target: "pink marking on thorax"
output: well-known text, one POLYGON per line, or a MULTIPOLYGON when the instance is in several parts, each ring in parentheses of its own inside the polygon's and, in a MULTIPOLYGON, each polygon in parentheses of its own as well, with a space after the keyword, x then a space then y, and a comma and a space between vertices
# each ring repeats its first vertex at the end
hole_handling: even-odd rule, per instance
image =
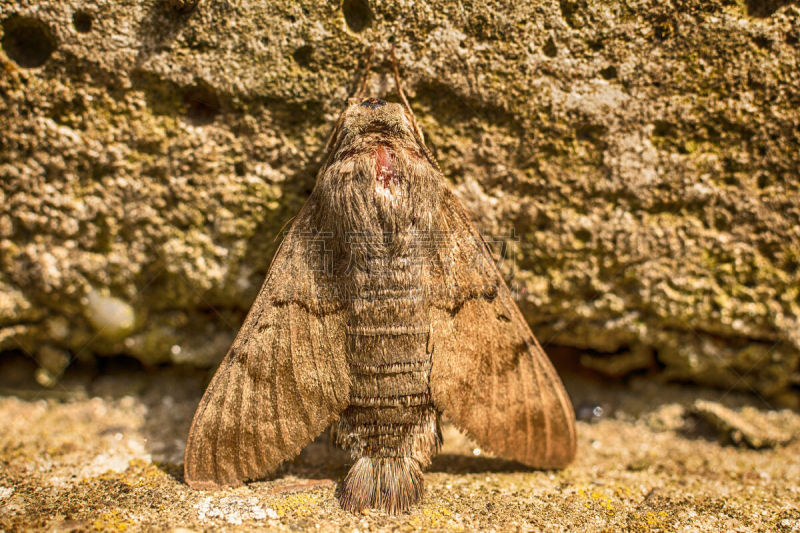
POLYGON ((394 164, 394 158, 392 153, 383 145, 379 145, 375 153, 375 161, 376 179, 382 183, 383 187, 388 188, 390 183, 393 179, 396 171, 394 164))

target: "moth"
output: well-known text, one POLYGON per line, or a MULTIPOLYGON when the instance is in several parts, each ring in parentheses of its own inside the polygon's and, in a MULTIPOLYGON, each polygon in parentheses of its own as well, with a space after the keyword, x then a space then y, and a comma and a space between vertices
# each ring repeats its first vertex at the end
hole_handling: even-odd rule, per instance
POLYGON ((327 146, 327 157, 318 174, 314 188, 276 252, 265 281, 236 338, 204 394, 192 422, 185 453, 185 479, 192 488, 215 489, 265 477, 333 424, 336 443, 351 452, 354 463, 337 491, 342 508, 354 512, 373 507, 392 513, 404 512, 423 497, 423 470, 440 448, 442 414, 489 452, 533 467, 547 469, 564 467, 574 458, 576 443, 573 408, 560 380, 528 326, 498 270, 486 243, 453 193, 427 146, 401 85, 396 59, 393 71, 400 103, 364 96, 368 65, 359 90, 342 111, 327 146))

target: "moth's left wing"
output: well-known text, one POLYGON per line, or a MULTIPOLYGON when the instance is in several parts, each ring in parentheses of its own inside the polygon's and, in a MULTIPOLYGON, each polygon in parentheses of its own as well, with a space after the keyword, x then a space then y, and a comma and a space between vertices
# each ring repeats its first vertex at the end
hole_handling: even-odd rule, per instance
POLYGON ((432 314, 432 366, 430 384, 434 405, 481 446, 497 455, 539 468, 560 468, 574 458, 576 443, 573 408, 559 377, 532 333, 495 265, 488 247, 450 190, 443 193, 434 282, 440 292, 434 296, 432 314))
POLYGON ((243 481, 260 478, 272 472, 284 461, 293 457, 331 423, 349 403, 350 374, 345 359, 345 336, 342 310, 337 308, 337 297, 326 290, 327 280, 324 262, 325 236, 312 226, 317 205, 316 195, 312 194, 276 253, 264 284, 234 342, 207 389, 194 416, 187 443, 185 458, 185 475, 187 483, 193 488, 210 489, 239 484, 243 481))

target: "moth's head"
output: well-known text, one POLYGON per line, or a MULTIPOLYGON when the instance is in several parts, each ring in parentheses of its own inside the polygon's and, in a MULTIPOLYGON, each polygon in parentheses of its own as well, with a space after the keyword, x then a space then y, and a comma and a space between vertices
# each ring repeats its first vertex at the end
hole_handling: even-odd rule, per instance
POLYGON ((371 97, 364 99, 354 99, 350 100, 342 118, 342 131, 351 132, 358 135, 379 134, 396 137, 402 137, 412 139, 416 137, 413 125, 403 104, 389 102, 375 97, 371 97))

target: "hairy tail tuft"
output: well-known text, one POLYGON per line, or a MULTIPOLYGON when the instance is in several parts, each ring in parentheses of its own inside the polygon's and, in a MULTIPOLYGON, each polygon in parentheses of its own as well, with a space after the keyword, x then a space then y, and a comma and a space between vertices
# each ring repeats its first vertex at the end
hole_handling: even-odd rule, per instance
POLYGON ((341 506, 348 511, 357 513, 367 508, 376 508, 383 509, 392 514, 403 512, 420 500, 423 493, 423 477, 419 461, 410 457, 360 457, 351 468, 341 486, 339 497, 341 506))

